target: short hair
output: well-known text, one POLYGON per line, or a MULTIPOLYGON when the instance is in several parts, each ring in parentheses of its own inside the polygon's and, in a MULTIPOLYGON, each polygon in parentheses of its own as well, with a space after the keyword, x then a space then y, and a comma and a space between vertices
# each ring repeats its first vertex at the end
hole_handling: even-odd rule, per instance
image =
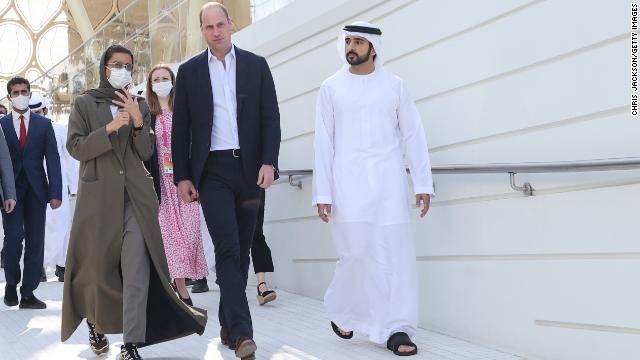
POLYGON ((118 44, 113 44, 106 49, 105 54, 105 65, 104 63, 105 67, 107 63, 115 53, 122 53, 130 55, 133 64, 134 60, 134 57, 132 52, 127 48, 122 45, 118 44))
POLYGON ((8 111, 7 107, 2 104, 0 104, 0 108, 5 110, 5 112, 9 112, 8 111))
POLYGON ((227 8, 222 4, 218 2, 206 2, 201 8, 199 15, 200 23, 200 27, 202 27, 202 17, 204 10, 210 6, 218 8, 222 10, 226 17, 229 21, 231 20, 227 8))
POLYGON ((9 80, 7 84, 7 92, 10 96, 12 86, 20 84, 26 84, 27 86, 28 91, 30 91, 30 85, 29 81, 25 78, 24 77, 16 76, 9 80))

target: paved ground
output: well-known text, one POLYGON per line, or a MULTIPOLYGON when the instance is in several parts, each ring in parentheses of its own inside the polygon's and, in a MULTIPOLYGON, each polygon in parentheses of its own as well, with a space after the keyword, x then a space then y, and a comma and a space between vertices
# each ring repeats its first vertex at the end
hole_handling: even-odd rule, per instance
MULTIPOLYGON (((355 359, 372 360, 397 358, 384 347, 373 345, 357 335, 350 341, 341 340, 335 336, 331 330, 320 301, 278 290, 278 300, 261 308, 255 300, 254 288, 250 287, 247 292, 250 301, 255 331, 255 339, 259 347, 257 359, 355 359)), ((122 336, 110 335, 111 353, 100 358, 93 355, 88 346, 86 328, 83 324, 67 343, 60 343, 60 323, 62 292, 62 286, 51 273, 50 281, 41 285, 35 294, 47 303, 47 310, 20 310, 16 307, 9 308, 0 303, 0 359, 115 359, 122 340, 122 336)), ((221 345, 217 318, 212 318, 203 336, 192 336, 143 349, 139 352, 146 359, 164 360, 209 359, 236 359, 232 351, 221 345)), ((424 330, 420 330, 414 340, 419 346, 419 354, 409 359, 450 360, 514 360, 518 357, 478 346, 464 341, 424 330)), ((211 291, 207 293, 193 295, 194 304, 209 310, 213 314, 217 314, 218 291, 211 291)), ((4 274, 0 270, 0 295, 4 293, 4 274)), ((209 283, 211 289, 218 289, 214 283, 209 283)))

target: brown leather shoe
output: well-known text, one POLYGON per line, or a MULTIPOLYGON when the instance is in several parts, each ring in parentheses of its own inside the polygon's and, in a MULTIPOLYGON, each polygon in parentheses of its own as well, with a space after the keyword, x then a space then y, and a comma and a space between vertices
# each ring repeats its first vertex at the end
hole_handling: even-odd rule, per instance
POLYGON ((239 338, 236 342, 236 346, 235 353, 236 357, 242 360, 255 360, 255 351, 257 350, 257 346, 253 340, 249 337, 244 336, 239 338))

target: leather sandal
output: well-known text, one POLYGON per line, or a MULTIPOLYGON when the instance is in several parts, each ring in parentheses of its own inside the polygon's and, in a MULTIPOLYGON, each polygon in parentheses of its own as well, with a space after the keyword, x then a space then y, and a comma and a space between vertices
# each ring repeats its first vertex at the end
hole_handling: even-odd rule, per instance
POLYGON ((341 329, 332 321, 331 320, 331 325, 334 332, 337 336, 343 339, 351 339, 353 336, 353 331, 350 331, 348 335, 345 335, 341 333, 341 329))
POLYGON ((389 338, 387 342, 387 349, 391 350, 395 355, 400 356, 409 356, 417 354, 418 348, 411 340, 407 334, 403 332, 399 332, 392 334, 389 338), (413 351, 407 352, 402 352, 398 350, 401 345, 414 347, 413 351))

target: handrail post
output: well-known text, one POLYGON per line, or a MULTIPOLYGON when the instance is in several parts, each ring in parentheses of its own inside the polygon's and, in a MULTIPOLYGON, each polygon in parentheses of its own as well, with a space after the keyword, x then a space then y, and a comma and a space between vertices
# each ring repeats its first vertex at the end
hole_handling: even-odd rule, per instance
POLYGON ((513 190, 520 191, 524 193, 525 195, 529 196, 533 196, 534 189, 532 185, 528 182, 526 182, 521 186, 516 185, 515 176, 517 173, 513 172, 509 172, 510 178, 510 185, 513 190))
POLYGON ((302 188, 302 181, 294 182, 293 180, 293 176, 295 175, 289 175, 288 178, 289 178, 289 182, 290 186, 295 187, 297 187, 300 191, 302 188))

